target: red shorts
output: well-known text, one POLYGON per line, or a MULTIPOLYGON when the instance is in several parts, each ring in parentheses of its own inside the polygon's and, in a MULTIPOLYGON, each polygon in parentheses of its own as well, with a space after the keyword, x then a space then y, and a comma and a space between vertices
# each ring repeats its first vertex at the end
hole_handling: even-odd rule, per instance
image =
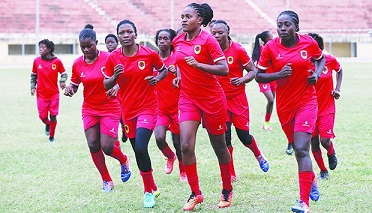
POLYGON ((57 116, 59 111, 59 98, 52 100, 46 100, 42 98, 38 97, 37 100, 37 106, 40 120, 48 117, 48 113, 50 113, 51 116, 57 116))
POLYGON ((211 134, 218 135, 225 133, 226 129, 227 111, 226 104, 226 100, 224 96, 222 96, 213 100, 192 100, 184 94, 181 94, 179 101, 179 123, 186 121, 197 121, 202 122, 203 127, 211 134))
POLYGON ((160 111, 158 111, 157 119, 156 121, 156 125, 154 126, 163 126, 168 127, 169 130, 174 134, 180 134, 179 124, 178 117, 178 112, 171 114, 167 114, 160 111))
POLYGON ((312 134, 315 128, 315 125, 317 117, 317 113, 318 109, 316 100, 311 100, 311 101, 305 104, 301 105, 296 109, 292 111, 287 111, 286 113, 282 113, 278 112, 278 117, 281 123, 282 128, 288 140, 288 142, 294 142, 294 132, 304 132, 312 134))
POLYGON ((145 115, 140 115, 137 117, 130 120, 124 120, 124 117, 123 119, 124 127, 128 138, 135 138, 136 136, 136 129, 139 128, 145 128, 150 130, 153 131, 155 126, 156 120, 156 114, 143 114, 145 115))
POLYGON ((117 138, 118 133, 118 129, 120 118, 116 116, 99 116, 83 115, 83 119, 84 131, 96 125, 97 124, 99 124, 100 130, 100 132, 113 138, 117 138))
POLYGON ((272 81, 268 83, 258 83, 260 90, 260 92, 264 93, 265 92, 269 91, 276 92, 277 86, 276 81, 272 81))
POLYGON ((334 133, 334 129, 335 113, 331 113, 329 114, 328 114, 318 117, 313 135, 313 137, 314 137, 319 134, 321 138, 333 138, 335 137, 334 133))
POLYGON ((229 99, 227 99, 227 110, 228 114, 227 118, 227 122, 232 122, 233 125, 237 128, 242 130, 249 131, 249 107, 247 97, 245 93, 244 93, 237 95, 229 99))

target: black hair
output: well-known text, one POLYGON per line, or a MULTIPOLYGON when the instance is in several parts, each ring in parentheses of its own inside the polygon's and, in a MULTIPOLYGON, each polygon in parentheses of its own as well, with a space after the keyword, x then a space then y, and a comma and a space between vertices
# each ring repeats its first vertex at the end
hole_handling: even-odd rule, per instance
POLYGON ((318 44, 319 48, 322 50, 324 50, 324 43, 323 39, 319 34, 315 33, 308 33, 308 35, 312 37, 318 44))
POLYGON ((119 34, 119 33, 118 31, 120 26, 124 24, 129 24, 133 27, 136 37, 137 35, 137 30, 135 25, 132 21, 128 20, 123 20, 119 22, 117 26, 117 34, 119 34))
POLYGON ((106 40, 111 37, 111 38, 115 38, 114 39, 118 44, 118 39, 116 35, 112 34, 108 34, 105 38, 105 42, 106 44, 106 40))
MULTIPOLYGON (((157 31, 156 34, 155 39, 155 43, 158 47, 158 39, 160 32, 163 32, 164 31, 169 33, 170 37, 170 41, 173 41, 173 39, 177 34, 175 30, 171 29, 161 29, 157 31)), ((170 49, 171 51, 173 50, 173 46, 171 45, 170 49)))
POLYGON ((211 7, 206 3, 201 4, 193 3, 192 3, 187 6, 187 7, 191 7, 194 8, 199 17, 202 17, 203 19, 202 25, 205 27, 210 23, 213 18, 213 11, 211 7))
POLYGON ((96 38, 96 33, 93 29, 93 25, 89 24, 86 24, 83 30, 82 29, 79 35, 79 40, 83 40, 88 39, 94 41, 98 40, 96 38))
POLYGON ((55 46, 53 42, 47 39, 42 39, 44 40, 39 41, 38 45, 40 46, 40 44, 44 44, 50 51, 50 53, 53 57, 53 51, 54 53, 55 46))
POLYGON ((264 31, 256 35, 255 40, 254 47, 252 53, 252 58, 253 62, 255 62, 259 60, 261 52, 260 47, 260 41, 258 40, 262 39, 260 40, 265 44, 267 43, 270 36, 270 31, 264 31))
POLYGON ((230 28, 226 21, 222 20, 215 20, 214 19, 213 24, 224 24, 227 28, 228 36, 228 40, 232 40, 230 36, 229 37, 230 32, 230 28))
POLYGON ((286 11, 281 12, 278 17, 278 18, 282 15, 287 15, 291 18, 294 23, 296 28, 295 31, 298 32, 299 30, 299 16, 295 12, 290 10, 286 10, 286 11))

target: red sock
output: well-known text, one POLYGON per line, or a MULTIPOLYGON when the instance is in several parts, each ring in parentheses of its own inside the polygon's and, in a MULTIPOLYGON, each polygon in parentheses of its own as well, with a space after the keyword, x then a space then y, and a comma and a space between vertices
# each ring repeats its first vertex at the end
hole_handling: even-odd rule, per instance
POLYGON ((102 180, 108 181, 112 181, 112 180, 107 169, 105 162, 105 158, 103 153, 101 149, 99 152, 93 153, 91 151, 91 156, 94 163, 100 174, 102 178, 102 180))
POLYGON ((180 173, 183 172, 185 172, 185 170, 183 162, 179 160, 178 163, 179 161, 179 169, 180 173))
POLYGON ((230 166, 231 166, 230 162, 226 164, 219 164, 220 169, 220 173, 222 181, 222 186, 223 190, 226 190, 231 191, 232 189, 231 179, 230 166))
POLYGON ((195 162, 194 164, 188 165, 184 165, 185 170, 191 190, 193 192, 197 195, 200 195, 201 193, 199 185, 198 175, 197 172, 197 167, 195 162))
POLYGON ((163 149, 161 151, 165 157, 167 157, 169 159, 173 159, 175 156, 174 152, 170 149, 169 145, 168 145, 163 149))
POLYGON ((309 207, 309 198, 312 185, 312 180, 313 180, 315 176, 313 171, 307 171, 305 172, 299 172, 298 174, 299 178, 300 196, 300 200, 301 200, 307 204, 309 207))
POLYGON ((155 184, 154 185, 154 180, 152 174, 152 170, 151 170, 147 172, 144 172, 140 171, 140 174, 142 177, 143 182, 144 186, 144 193, 149 192, 147 193, 152 193, 152 189, 155 184))
POLYGON ((123 164, 126 163, 127 159, 127 156, 124 155, 121 150, 120 147, 114 145, 114 147, 113 151, 110 156, 116 159, 121 163, 119 164, 123 164))
POLYGON ((334 148, 333 143, 331 140, 330 143, 328 150, 327 148, 327 155, 333 155, 335 152, 334 148))
POLYGON ((252 140, 251 144, 247 145, 244 145, 247 147, 251 150, 256 158, 261 155, 261 153, 256 143, 254 136, 252 134, 252 140))
POLYGON ((266 122, 270 121, 272 113, 266 113, 265 116, 265 122, 266 122))
POLYGON ((230 169, 231 175, 236 177, 235 168, 234 170, 233 155, 233 148, 234 147, 230 146, 228 148, 231 158, 230 165, 230 169))
POLYGON ((321 149, 319 149, 319 150, 315 152, 313 150, 312 152, 315 160, 321 171, 327 171, 327 168, 325 166, 322 155, 321 149))
POLYGON ((57 123, 57 121, 50 121, 50 137, 54 137, 57 123))
POLYGON ((120 141, 118 140, 117 139, 114 143, 114 145, 120 147, 120 141))

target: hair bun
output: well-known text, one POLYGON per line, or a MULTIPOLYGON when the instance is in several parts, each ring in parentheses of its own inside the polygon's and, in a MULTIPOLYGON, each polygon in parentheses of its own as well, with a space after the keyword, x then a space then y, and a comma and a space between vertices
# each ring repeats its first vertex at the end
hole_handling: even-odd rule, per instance
POLYGON ((83 27, 85 28, 92 29, 94 28, 93 25, 89 24, 87 24, 83 27))

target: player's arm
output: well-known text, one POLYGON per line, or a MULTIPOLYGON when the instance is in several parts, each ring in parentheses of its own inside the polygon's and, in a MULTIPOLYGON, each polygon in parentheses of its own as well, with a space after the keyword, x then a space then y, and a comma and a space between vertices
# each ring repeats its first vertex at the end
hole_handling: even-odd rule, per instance
POLYGON ((105 76, 105 78, 103 82, 104 84, 105 89, 108 90, 114 87, 115 86, 118 79, 121 74, 124 73, 124 68, 122 64, 117 64, 114 68, 114 73, 110 78, 109 76, 105 76))
POLYGON ((308 78, 308 80, 309 84, 314 85, 316 83, 320 76, 324 68, 325 64, 325 59, 322 55, 322 57, 314 62, 315 67, 315 71, 314 73, 311 69, 310 72, 311 75, 308 78))
POLYGON ((228 74, 228 67, 226 61, 227 60, 219 60, 215 62, 216 63, 212 65, 210 64, 206 64, 198 62, 193 56, 187 56, 189 57, 185 57, 185 59, 188 65, 192 66, 203 71, 208 72, 215 75, 223 76, 227 76, 228 74))
POLYGON ((340 70, 340 71, 336 73, 336 84, 335 89, 332 91, 332 95, 335 99, 339 99, 340 97, 340 89, 342 82, 343 75, 343 71, 341 67, 340 70))
POLYGON ((283 66, 281 70, 277 72, 271 73, 266 73, 265 71, 267 68, 266 69, 259 65, 258 66, 258 71, 256 75, 256 81, 259 83, 267 83, 281 78, 285 78, 289 77, 292 73, 292 70, 291 63, 288 63, 284 66, 283 66))
POLYGON ((33 96, 36 92, 37 79, 37 75, 35 73, 31 73, 30 87, 31 91, 31 95, 33 96))
POLYGON ((179 69, 177 65, 176 68, 176 77, 172 80, 172 84, 175 88, 179 88, 179 87, 181 80, 181 74, 179 69))
POLYGON ((60 86, 61 89, 65 89, 66 88, 66 84, 65 83, 67 80, 68 76, 66 72, 65 72, 61 74, 59 82, 60 86))
POLYGON ((247 74, 240 78, 236 77, 230 79, 230 83, 234 85, 234 86, 238 86, 242 84, 248 83, 254 79, 256 75, 257 71, 251 60, 245 67, 244 65, 244 68, 247 72, 247 74))
POLYGON ((65 90, 64 95, 67 96, 72 97, 78 90, 78 85, 71 83, 70 84, 70 85, 65 88, 65 90))
POLYGON ((158 69, 158 74, 155 76, 148 76, 145 78, 151 86, 155 86, 157 83, 158 82, 166 77, 168 73, 168 67, 167 69, 164 65, 159 71, 158 69))

